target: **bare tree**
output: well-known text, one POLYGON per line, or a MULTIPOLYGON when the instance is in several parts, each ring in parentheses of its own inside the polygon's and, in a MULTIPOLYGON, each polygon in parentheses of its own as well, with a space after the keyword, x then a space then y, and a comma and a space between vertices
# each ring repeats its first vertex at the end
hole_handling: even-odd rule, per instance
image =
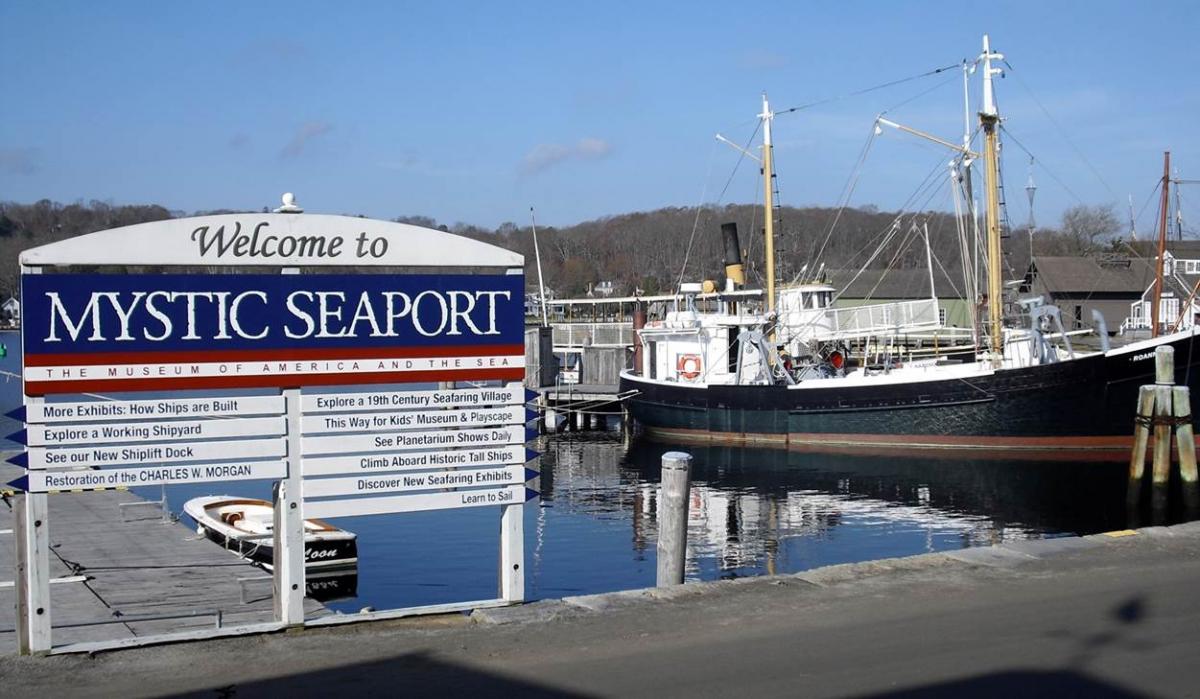
POLYGON ((1095 251, 1110 244, 1115 235, 1120 231, 1121 226, 1112 204, 1092 206, 1081 204, 1067 209, 1062 216, 1060 232, 1069 242, 1074 244, 1077 251, 1086 253, 1095 251))

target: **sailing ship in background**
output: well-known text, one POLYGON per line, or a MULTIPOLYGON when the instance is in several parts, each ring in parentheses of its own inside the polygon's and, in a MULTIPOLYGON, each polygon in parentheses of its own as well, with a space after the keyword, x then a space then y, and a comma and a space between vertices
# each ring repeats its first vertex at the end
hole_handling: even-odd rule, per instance
MULTIPOLYGON (((835 310, 836 288, 819 280, 776 288, 773 231, 772 123, 774 116, 764 95, 761 118, 764 201, 766 302, 761 311, 726 301, 713 313, 699 313, 693 302, 700 285, 682 285, 682 305, 657 324, 640 330, 634 368, 621 373, 621 393, 630 395, 627 410, 647 434, 674 440, 777 445, 795 449, 867 451, 945 450, 1011 458, 1128 458, 1138 386, 1154 381, 1154 353, 1160 345, 1175 348, 1176 382, 1200 389, 1200 357, 1193 328, 1161 336, 1155 321, 1151 338, 1110 350, 1105 332, 1100 332, 1100 351, 1083 351, 1071 345, 1057 309, 1036 298, 1019 300, 1021 328, 1006 322, 1001 257, 999 114, 992 84, 1003 56, 991 50, 987 35, 976 65, 982 69, 982 106, 977 116, 982 152, 973 152, 969 135, 960 146, 879 118, 875 124, 897 127, 955 150, 953 166, 967 189, 966 206, 973 222, 970 167, 981 160, 985 185, 985 243, 978 255, 986 264, 986 287, 969 293, 987 315, 973 324, 974 343, 969 355, 858 361, 849 352, 850 341, 885 341, 941 326, 937 299, 835 310)), ((726 227, 727 289, 743 281, 735 231, 726 227)))

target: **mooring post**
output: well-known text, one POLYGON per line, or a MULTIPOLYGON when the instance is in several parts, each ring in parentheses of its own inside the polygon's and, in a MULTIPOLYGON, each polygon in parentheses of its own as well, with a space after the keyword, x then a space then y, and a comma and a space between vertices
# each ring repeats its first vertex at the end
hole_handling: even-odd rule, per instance
POLYGON ((1189 518, 1193 518, 1200 507, 1200 484, 1198 480, 1194 433, 1192 424, 1189 386, 1175 386, 1173 390, 1173 412, 1176 424, 1176 444, 1179 457, 1183 502, 1189 518))
POLYGON ((657 587, 683 584, 687 543, 687 531, 691 467, 692 459, 690 454, 672 451, 664 454, 661 460, 661 488, 659 498, 659 535, 657 547, 657 587))
POLYGON ((1173 413, 1177 422, 1176 429, 1176 443, 1180 464, 1181 479, 1185 485, 1197 482, 1197 469, 1194 432, 1191 420, 1190 391, 1187 386, 1177 386, 1172 389, 1173 399, 1173 413))
POLYGON ((1153 416, 1153 411, 1155 395, 1153 386, 1140 386, 1138 402, 1135 419, 1134 443, 1130 463, 1129 476, 1131 484, 1139 486, 1144 475, 1144 467, 1151 423, 1153 416))
POLYGON ((1152 477, 1155 488, 1166 487, 1169 478, 1171 449, 1170 439, 1171 431, 1170 418, 1172 414, 1172 387, 1174 383, 1174 349, 1168 346, 1159 346, 1155 352, 1156 380, 1154 388, 1155 398, 1154 412, 1155 421, 1154 428, 1155 442, 1153 456, 1153 472, 1152 477))

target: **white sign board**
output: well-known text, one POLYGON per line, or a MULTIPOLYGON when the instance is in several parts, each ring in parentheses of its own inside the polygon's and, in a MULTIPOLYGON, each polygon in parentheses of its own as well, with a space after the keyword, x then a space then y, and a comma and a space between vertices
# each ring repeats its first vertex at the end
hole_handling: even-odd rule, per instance
POLYGON ((279 415, 285 413, 285 402, 283 396, 242 396, 187 399, 112 401, 56 402, 27 404, 8 415, 31 424, 47 424, 67 422, 85 422, 169 418, 268 415, 279 415))
POLYGON ((326 497, 456 488, 518 484, 538 477, 539 473, 520 466, 429 472, 388 474, 352 477, 307 479, 304 483, 305 497, 326 497))
POLYGON ((422 431, 356 435, 339 435, 302 438, 302 452, 305 457, 322 455, 372 451, 379 452, 389 452, 401 450, 460 447, 471 447, 476 448, 522 444, 535 436, 528 436, 525 426, 509 426, 482 429, 422 431))
POLYGON ((241 437, 266 437, 281 436, 287 434, 286 419, 281 417, 216 419, 173 421, 154 421, 126 423, 29 425, 25 439, 30 447, 87 444, 103 444, 135 442, 153 442, 169 440, 241 437))
POLYGON ((521 268, 525 261, 520 254, 462 236, 414 225, 354 217, 305 213, 239 213, 164 220, 102 231, 26 250, 19 256, 22 265, 108 265, 303 266, 502 267, 521 268))
POLYGON ((500 448, 480 449, 467 449, 379 454, 309 458, 303 460, 303 476, 312 476, 379 473, 397 471, 429 470, 437 468, 498 466, 524 464, 536 457, 537 453, 517 444, 500 448))
POLYGON ((492 405, 522 405, 536 394, 517 384, 504 387, 423 391, 397 391, 327 394, 310 394, 302 397, 302 411, 307 414, 372 410, 385 410, 478 407, 492 405))
POLYGON ((169 466, 159 465, 117 469, 54 471, 29 471, 25 486, 28 491, 40 493, 73 490, 96 490, 101 489, 204 482, 286 478, 288 469, 284 460, 277 461, 179 465, 169 466))
POLYGON ((25 455, 28 460, 27 469, 42 469, 62 467, 90 467, 123 464, 158 464, 267 458, 278 458, 286 456, 286 440, 282 438, 248 440, 226 440, 205 442, 144 444, 104 447, 78 447, 55 449, 40 447, 30 447, 25 455))
POLYGON ((537 415, 520 404, 507 406, 448 409, 443 410, 311 415, 302 418, 302 430, 303 434, 320 433, 345 433, 413 429, 481 427, 495 425, 523 425, 537 415))
POLYGON ((538 493, 521 485, 512 485, 504 488, 463 490, 441 493, 417 494, 382 497, 305 501, 304 516, 308 518, 328 518, 488 506, 521 504, 537 497, 538 493))

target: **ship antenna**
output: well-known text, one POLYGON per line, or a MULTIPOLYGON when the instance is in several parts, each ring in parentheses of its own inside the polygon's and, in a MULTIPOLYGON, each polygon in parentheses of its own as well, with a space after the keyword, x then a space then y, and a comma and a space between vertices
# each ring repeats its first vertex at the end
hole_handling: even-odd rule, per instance
POLYGON ((1033 157, 1030 156, 1028 180, 1025 189, 1028 198, 1029 208, 1029 217, 1027 227, 1027 234, 1029 238, 1029 249, 1030 261, 1032 264, 1033 256, 1033 236, 1035 228, 1035 221, 1034 202, 1037 186, 1034 180, 1033 170, 1035 162, 1033 157))
POLYGON ((1137 241, 1136 221, 1134 213, 1134 208, 1132 196, 1130 193, 1128 196, 1129 217, 1130 225, 1130 239, 1132 243, 1137 241))

